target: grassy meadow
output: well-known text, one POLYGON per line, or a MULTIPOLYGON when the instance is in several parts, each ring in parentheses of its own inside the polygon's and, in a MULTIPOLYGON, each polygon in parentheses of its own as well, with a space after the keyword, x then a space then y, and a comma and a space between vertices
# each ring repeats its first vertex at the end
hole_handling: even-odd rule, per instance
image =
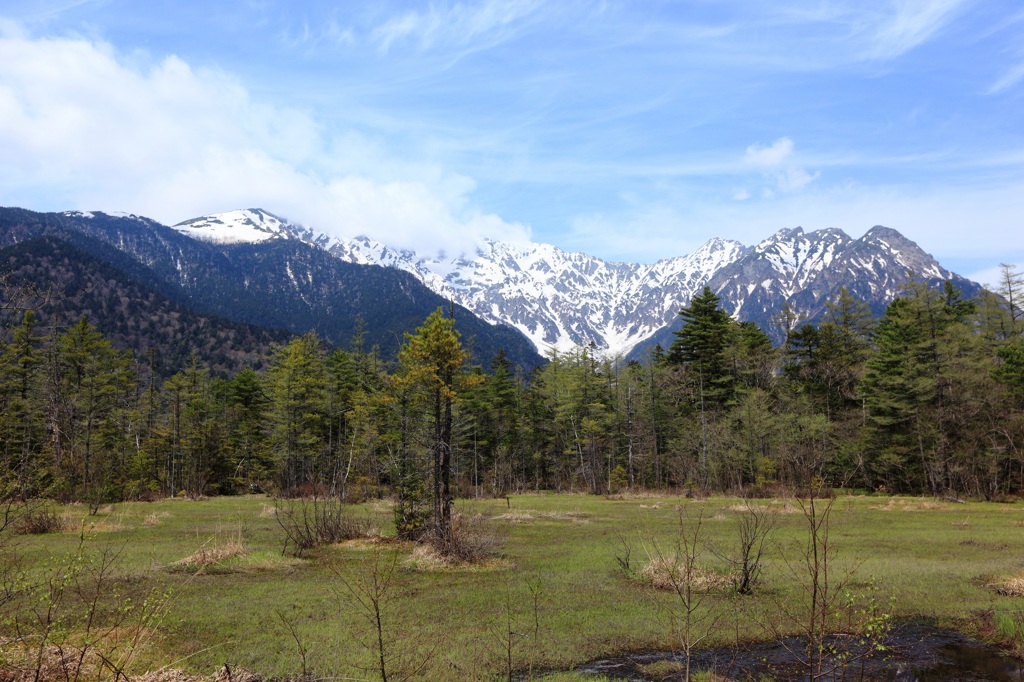
MULTIPOLYGON (((737 541, 737 519, 745 513, 742 499, 720 497, 699 501, 675 497, 627 496, 613 499, 582 495, 537 494, 458 502, 463 518, 476 518, 500 540, 497 557, 473 566, 441 565, 422 555, 410 544, 392 541, 390 506, 384 501, 355 507, 385 539, 351 541, 314 549, 301 558, 282 553, 284 537, 271 499, 254 496, 116 504, 88 517, 85 507, 59 508, 68 522, 63 532, 17 536, 15 549, 32 577, 45 579, 66 571, 71 557, 109 554, 116 579, 109 591, 119 599, 149 599, 154 617, 146 622, 128 670, 136 672, 170 667, 207 675, 227 665, 266 675, 375 680, 371 595, 377 597, 393 668, 427 680, 506 679, 509 666, 520 673, 566 670, 593 657, 631 650, 680 646, 681 599, 670 590, 655 590, 642 571, 652 558, 675 556, 681 521, 690 534, 701 519, 698 565, 707 573, 727 577, 737 541)), ((836 622, 862 622, 867 612, 928 619, 976 632, 986 612, 1012 614, 1024 607, 1023 599, 998 593, 993 585, 1024 573, 1024 503, 960 503, 918 498, 839 496, 833 504, 829 527, 830 557, 826 576, 839 591, 836 622)), ((799 630, 810 583, 805 562, 809 524, 796 501, 764 500, 774 522, 764 572, 752 596, 712 593, 696 606, 694 637, 707 635, 701 646, 767 639, 799 630)), ((557 673, 549 679, 574 680, 572 673, 557 673)))

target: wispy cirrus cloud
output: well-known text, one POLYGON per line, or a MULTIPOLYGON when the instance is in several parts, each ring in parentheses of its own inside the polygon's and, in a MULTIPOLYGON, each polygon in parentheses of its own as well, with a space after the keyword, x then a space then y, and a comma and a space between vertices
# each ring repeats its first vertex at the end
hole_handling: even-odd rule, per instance
POLYGON ((1021 82, 1024 78, 1024 62, 1012 66, 994 83, 988 88, 987 93, 991 95, 1000 93, 1009 89, 1021 82))
POLYGON ((389 19, 372 30, 369 40, 383 52, 387 52, 395 45, 411 41, 420 50, 449 46, 462 47, 474 41, 499 42, 509 35, 515 24, 537 12, 545 5, 537 0, 487 0, 478 4, 461 3, 438 5, 430 4, 427 10, 409 10, 389 19))
MULTIPOLYGON (((905 53, 929 40, 945 27, 964 8, 970 3, 966 0, 896 0, 889 4, 888 8, 880 11, 867 25, 868 44, 863 53, 866 57, 874 59, 890 59, 905 53)), ((863 7, 872 7, 874 3, 866 3, 863 7)))

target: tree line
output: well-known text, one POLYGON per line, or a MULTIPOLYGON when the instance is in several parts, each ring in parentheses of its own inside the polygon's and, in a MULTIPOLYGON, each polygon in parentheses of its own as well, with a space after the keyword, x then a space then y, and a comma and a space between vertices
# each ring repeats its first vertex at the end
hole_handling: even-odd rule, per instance
POLYGON ((776 348, 758 325, 733 321, 708 288, 681 311, 684 325, 669 349, 655 348, 643 363, 600 357, 592 347, 548 354, 548 363, 524 377, 500 351, 488 367, 470 366, 452 319, 439 309, 407 337, 396 360, 386 361, 357 335, 348 349, 330 349, 312 332, 277 347, 260 371, 251 368, 217 377, 195 357, 184 370, 161 380, 154 352, 141 361, 116 348, 84 318, 68 329, 42 329, 31 308, 6 327, 0 350, 0 486, 26 495, 97 504, 156 496, 197 496, 262 491, 291 495, 328 495, 347 500, 394 496, 400 533, 449 522, 454 497, 538 489, 609 494, 628 488, 722 490, 762 493, 814 484, 903 492, 995 498, 1024 491, 1024 316, 1021 305, 1024 278, 1007 265, 999 292, 968 301, 950 284, 938 289, 913 283, 875 320, 865 304, 841 289, 820 324, 803 324, 786 310, 777 322, 786 330, 785 344, 776 348))

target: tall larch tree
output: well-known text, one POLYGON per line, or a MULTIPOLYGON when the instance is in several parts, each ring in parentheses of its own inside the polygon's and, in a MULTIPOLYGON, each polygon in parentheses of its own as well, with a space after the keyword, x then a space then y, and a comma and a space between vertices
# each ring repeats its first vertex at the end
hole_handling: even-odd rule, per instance
POLYGON ((443 315, 442 308, 437 308, 413 334, 407 334, 405 343, 399 353, 399 361, 408 380, 421 391, 428 407, 431 430, 429 445, 432 465, 433 526, 441 539, 449 538, 451 531, 451 486, 453 409, 458 397, 458 392, 469 378, 463 369, 469 355, 462 347, 454 319, 443 315))

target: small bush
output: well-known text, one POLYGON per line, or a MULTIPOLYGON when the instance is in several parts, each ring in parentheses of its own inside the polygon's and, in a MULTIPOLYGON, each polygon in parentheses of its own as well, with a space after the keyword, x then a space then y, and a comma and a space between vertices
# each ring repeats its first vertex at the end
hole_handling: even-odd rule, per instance
MULTIPOLYGON (((640 577, 656 589, 674 591, 686 583, 686 573, 683 563, 662 558, 653 558, 640 572, 640 577)), ((690 580, 694 589, 698 591, 706 591, 728 587, 731 582, 729 578, 713 571, 693 568, 690 573, 690 580)))
POLYGON ((427 542, 439 554, 447 560, 459 563, 479 563, 495 557, 502 540, 495 528, 485 523, 482 516, 466 517, 460 514, 454 514, 450 530, 447 534, 434 529, 428 533, 427 542))
POLYGON ((51 508, 42 507, 30 511, 17 521, 15 528, 16 533, 27 535, 37 535, 62 532, 68 528, 67 520, 58 512, 51 508))
POLYGON ((277 507, 276 519, 286 535, 282 553, 287 553, 289 545, 293 547, 296 556, 316 547, 366 537, 372 533, 372 525, 368 519, 355 517, 349 510, 346 505, 336 498, 320 499, 316 498, 281 501, 277 507))

